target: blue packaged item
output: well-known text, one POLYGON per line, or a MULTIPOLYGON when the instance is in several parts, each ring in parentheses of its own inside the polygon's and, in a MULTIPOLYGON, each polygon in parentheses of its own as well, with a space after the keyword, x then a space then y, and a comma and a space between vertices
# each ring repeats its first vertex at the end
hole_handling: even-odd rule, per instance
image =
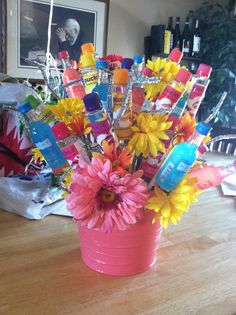
POLYGON ((201 122, 196 126, 194 134, 190 138, 188 142, 184 142, 179 144, 175 146, 161 167, 156 176, 156 181, 160 188, 167 191, 170 191, 174 189, 182 179, 183 177, 188 171, 195 161, 197 157, 197 150, 204 138, 210 131, 210 126, 203 122, 201 122))

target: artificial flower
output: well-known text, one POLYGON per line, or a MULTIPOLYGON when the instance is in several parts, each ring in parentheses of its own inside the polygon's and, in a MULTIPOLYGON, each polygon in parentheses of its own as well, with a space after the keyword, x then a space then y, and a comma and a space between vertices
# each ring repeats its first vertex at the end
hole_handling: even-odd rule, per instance
POLYGON ((74 218, 79 221, 81 225, 91 229, 96 229, 105 232, 110 232, 113 230, 124 230, 130 225, 135 224, 138 220, 142 218, 143 211, 143 207, 147 202, 147 187, 145 182, 141 178, 142 174, 141 170, 131 175, 127 174, 122 177, 116 172, 112 172, 112 163, 108 159, 105 163, 100 157, 93 157, 90 164, 81 162, 72 175, 73 182, 69 185, 70 194, 66 198, 68 210, 72 213, 74 218))
POLYGON ((182 180, 175 189, 168 193, 163 191, 159 188, 154 187, 154 196, 152 196, 148 199, 148 203, 145 207, 156 212, 156 216, 154 217, 153 222, 159 219, 161 224, 164 228, 167 228, 170 221, 175 224, 180 220, 183 214, 187 211, 189 207, 192 202, 196 202, 198 200, 194 197, 201 192, 196 187, 196 178, 190 178, 187 176, 182 179, 182 180))
POLYGON ((37 161, 38 159, 42 162, 43 161, 45 161, 45 159, 41 153, 38 148, 32 148, 33 157, 34 161, 37 161))
POLYGON ((137 120, 132 128, 133 132, 133 136, 129 142, 129 146, 131 146, 137 156, 143 154, 146 159, 150 153, 153 157, 157 156, 158 152, 165 153, 165 146, 162 140, 167 140, 170 138, 166 134, 166 130, 168 130, 172 124, 172 122, 168 122, 168 116, 165 114, 140 113, 137 118, 137 120))
POLYGON ((64 199, 67 195, 68 197, 69 192, 68 189, 73 180, 72 179, 73 170, 69 170, 71 171, 67 172, 63 179, 63 187, 65 190, 62 196, 64 199))
POLYGON ((91 130, 88 119, 85 114, 86 113, 85 108, 83 101, 78 98, 64 98, 66 99, 59 100, 57 104, 52 106, 48 106, 49 109, 53 112, 55 116, 65 123, 70 130, 71 130, 73 134, 80 136, 88 134, 91 130))
POLYGON ((173 62, 166 59, 158 58, 154 61, 150 61, 149 59, 146 66, 153 71, 153 75, 161 78, 160 82, 156 84, 146 84, 145 87, 146 94, 146 98, 150 100, 154 100, 164 89, 167 83, 174 79, 180 68, 177 64, 173 62))
POLYGON ((194 118, 188 113, 187 113, 181 117, 178 124, 176 128, 176 136, 175 143, 179 143, 187 141, 193 133, 197 124, 195 118, 194 118))
POLYGON ((130 147, 125 147, 122 151, 118 148, 116 144, 113 145, 115 146, 111 149, 107 141, 103 140, 102 146, 104 154, 101 154, 97 152, 93 152, 93 156, 100 157, 104 162, 108 160, 112 163, 112 171, 116 171, 117 172, 122 176, 128 173, 129 168, 132 161, 133 157, 134 156, 130 155, 131 149, 130 147))
POLYGON ((86 135, 90 133, 92 129, 91 128, 89 122, 87 118, 84 114, 77 114, 76 116, 72 117, 69 118, 67 124, 68 129, 71 130, 72 133, 79 136, 86 135))
POLYGON ((56 105, 52 105, 48 106, 48 109, 53 112, 55 116, 64 122, 67 123, 69 117, 76 115, 78 113, 85 112, 84 102, 77 97, 75 98, 67 98, 59 100, 56 105))

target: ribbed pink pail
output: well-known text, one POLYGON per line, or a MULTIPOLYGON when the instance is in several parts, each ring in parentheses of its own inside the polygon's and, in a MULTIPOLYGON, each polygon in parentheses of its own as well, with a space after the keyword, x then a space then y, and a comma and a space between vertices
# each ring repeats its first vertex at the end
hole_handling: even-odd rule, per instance
POLYGON ((79 225, 78 226, 82 258, 85 264, 89 267, 98 272, 118 276, 125 276, 137 274, 145 271, 151 267, 155 263, 156 259, 158 245, 161 233, 161 229, 159 221, 152 225, 153 212, 149 211, 145 211, 144 217, 141 221, 124 231, 115 231, 111 233, 105 233, 88 229, 79 225))

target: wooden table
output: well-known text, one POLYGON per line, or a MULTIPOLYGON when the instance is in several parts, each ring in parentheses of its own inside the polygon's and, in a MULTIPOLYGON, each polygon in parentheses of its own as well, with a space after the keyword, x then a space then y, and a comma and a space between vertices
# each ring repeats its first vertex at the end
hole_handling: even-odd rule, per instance
POLYGON ((199 203, 194 205, 177 226, 173 226, 163 232, 159 249, 157 254, 158 260, 151 270, 139 275, 130 277, 114 277, 96 273, 85 266, 81 261, 78 238, 76 232, 76 226, 70 218, 55 216, 50 216, 40 221, 32 221, 0 210, 0 315, 107 315, 191 315, 195 314, 230 315, 236 314, 236 212, 235 199, 230 197, 223 197, 219 189, 212 188, 199 195, 199 203))

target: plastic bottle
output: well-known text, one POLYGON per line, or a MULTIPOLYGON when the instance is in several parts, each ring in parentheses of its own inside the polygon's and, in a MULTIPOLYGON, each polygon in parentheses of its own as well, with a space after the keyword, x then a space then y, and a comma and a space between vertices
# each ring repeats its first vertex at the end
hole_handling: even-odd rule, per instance
POLYGON ((156 182, 162 190, 170 191, 176 187, 183 177, 188 171, 195 161, 197 157, 197 150, 205 136, 209 133, 210 129, 211 129, 209 125, 203 122, 201 122, 196 126, 194 134, 190 138, 188 142, 184 142, 179 144, 174 147, 164 162, 161 166, 155 178, 156 182))
POLYGON ((189 112, 192 117, 195 117, 200 106, 201 102, 205 95, 209 82, 210 82, 209 77, 211 73, 212 69, 212 67, 208 65, 202 64, 200 64, 197 71, 195 76, 193 85, 188 97, 187 101, 186 112, 189 112))
POLYGON ((24 114, 28 122, 29 126, 29 132, 31 140, 40 151, 51 168, 54 174, 60 174, 63 170, 69 166, 68 162, 66 160, 57 144, 56 139, 50 127, 41 120, 38 120, 39 116, 35 112, 31 105, 27 102, 26 102, 19 106, 18 107, 19 111, 24 114))
POLYGON ((85 87, 86 93, 91 93, 97 84, 98 76, 96 66, 96 62, 94 56, 91 54, 87 53, 83 55, 82 55, 80 61, 81 59, 81 66, 80 70, 82 75, 85 87))
POLYGON ((139 74, 140 73, 142 69, 144 64, 144 60, 142 56, 138 55, 136 55, 133 57, 133 61, 132 70, 135 76, 138 78, 139 74))
POLYGON ((70 133, 70 132, 64 122, 59 122, 54 126, 52 127, 52 131, 55 137, 56 137, 57 143, 61 150, 65 158, 69 161, 73 161, 75 157, 79 154, 79 149, 77 146, 78 138, 70 133))
POLYGON ((109 85, 108 78, 108 72, 107 72, 102 69, 108 69, 108 65, 107 61, 101 60, 100 60, 96 62, 96 66, 98 77, 97 84, 93 90, 92 92, 98 93, 99 96, 103 106, 106 112, 108 110, 107 106, 108 88, 108 83, 109 85))
POLYGON ((121 69, 127 69, 129 74, 130 79, 133 75, 133 70, 132 72, 133 68, 134 60, 131 58, 123 58, 121 62, 121 69))
POLYGON ((36 99, 33 95, 29 95, 24 101, 24 102, 28 102, 32 107, 37 118, 37 120, 40 120, 47 124, 51 127, 56 123, 56 119, 54 114, 45 106, 45 104, 38 99, 36 99))
POLYGON ((178 101, 182 95, 186 88, 186 83, 191 79, 192 75, 190 72, 185 69, 181 68, 183 69, 180 69, 176 76, 174 80, 173 80, 168 84, 166 86, 163 92, 161 93, 156 102, 156 109, 160 112, 169 112, 172 108, 178 101))
MULTIPOLYGON (((114 104, 113 115, 113 116, 115 120, 118 116, 119 117, 122 105, 124 101, 126 90, 129 80, 129 74, 127 69, 116 69, 114 70, 114 74, 113 81, 114 79, 113 98, 113 106, 114 104)), ((130 137, 132 133, 132 129, 131 128, 132 124, 131 119, 131 108, 132 104, 130 96, 129 101, 126 110, 122 117, 120 118, 118 127, 115 127, 115 132, 117 136, 120 140, 128 140, 130 137)))
POLYGON ((87 112, 87 116, 90 122, 90 125, 92 129, 93 134, 96 139, 98 144, 102 145, 103 140, 106 140, 111 147, 113 147, 115 140, 114 136, 112 133, 111 129, 111 125, 106 112, 105 112, 103 108, 99 97, 97 93, 88 93, 83 99, 84 104, 87 112))
POLYGON ((68 96, 68 97, 72 98, 76 98, 77 97, 81 99, 85 96, 85 92, 81 78, 79 73, 77 70, 73 69, 69 58, 69 53, 66 51, 60 51, 58 54, 58 58, 61 60, 64 71, 62 78, 63 84, 65 85, 70 84, 65 88, 68 96), (71 82, 76 81, 75 84, 71 82))

